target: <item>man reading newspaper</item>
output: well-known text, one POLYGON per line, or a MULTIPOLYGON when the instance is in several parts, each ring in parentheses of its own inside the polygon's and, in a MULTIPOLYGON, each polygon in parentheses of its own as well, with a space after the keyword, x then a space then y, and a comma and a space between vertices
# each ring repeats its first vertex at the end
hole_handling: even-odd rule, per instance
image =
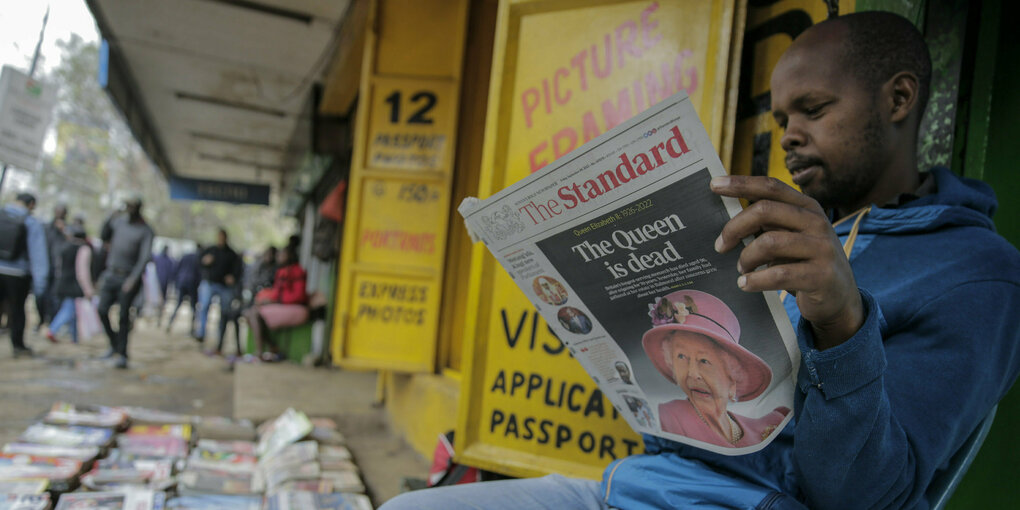
POLYGON ((737 285, 747 292, 784 291, 785 306, 796 328, 801 360, 795 396, 795 417, 766 448, 744 456, 726 456, 646 435, 646 454, 619 459, 608 466, 601 482, 558 477, 481 483, 405 494, 384 506, 385 510, 479 508, 495 509, 670 508, 928 508, 927 492, 933 479, 1015 381, 1020 363, 1020 333, 1015 312, 1020 306, 1020 253, 995 233, 990 217, 997 204, 990 187, 940 168, 919 174, 915 150, 919 126, 929 92, 931 61, 921 34, 905 18, 871 11, 832 19, 806 30, 776 64, 771 83, 772 112, 782 128, 786 163, 802 194, 774 179, 731 175, 711 180, 716 194, 747 199, 753 204, 727 223, 716 242, 717 251, 741 250, 737 285), (744 247, 739 239, 756 234, 757 238, 744 247))

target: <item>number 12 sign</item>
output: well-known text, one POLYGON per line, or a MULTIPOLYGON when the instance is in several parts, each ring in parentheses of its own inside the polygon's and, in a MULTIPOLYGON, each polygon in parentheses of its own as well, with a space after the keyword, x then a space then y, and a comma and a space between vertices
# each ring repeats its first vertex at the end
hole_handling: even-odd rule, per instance
POLYGON ((366 169, 387 169, 437 171, 448 170, 454 123, 452 92, 452 83, 444 80, 399 79, 377 78, 374 83, 365 165, 366 169))

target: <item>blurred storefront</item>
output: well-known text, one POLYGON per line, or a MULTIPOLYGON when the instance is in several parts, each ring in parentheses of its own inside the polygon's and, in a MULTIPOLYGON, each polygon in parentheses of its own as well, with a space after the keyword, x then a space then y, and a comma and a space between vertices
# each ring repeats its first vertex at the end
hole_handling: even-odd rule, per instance
MULTIPOLYGON (((554 472, 595 478, 612 459, 641 451, 641 442, 486 251, 471 244, 455 208, 465 196, 487 197, 679 90, 689 93, 723 160, 733 172, 787 178, 778 128, 769 112, 769 74, 795 35, 834 13, 871 9, 893 10, 914 20, 932 46, 936 82, 919 149, 925 166, 943 164, 992 184, 1000 195, 999 230, 1020 245, 1020 202, 1012 198, 1020 180, 1006 170, 1017 155, 1008 113, 1018 109, 1008 93, 1020 78, 1007 57, 1018 45, 998 2, 856 0, 640 0, 353 0, 336 15, 318 1, 243 3, 320 9, 308 28, 329 19, 320 47, 303 50, 328 57, 293 113, 295 131, 274 141, 284 147, 275 199, 286 201, 288 213, 303 219, 302 260, 312 260, 311 281, 330 296, 329 315, 316 335, 337 367, 380 371, 379 399, 384 401, 393 425, 421 454, 430 456, 439 434, 455 429, 459 461, 508 475, 529 476, 554 472)), ((1020 402, 1015 394, 1001 405, 996 427, 955 500, 973 507, 1009 493, 991 489, 1018 443, 1007 431, 1020 417, 1020 402)), ((174 160, 173 139, 155 137, 151 157, 174 160)), ((233 137, 251 127, 221 126, 210 139, 233 137)), ((94 12, 114 9, 114 0, 89 0, 94 12)), ((99 22, 105 37, 115 41, 118 27, 99 22)), ((286 37, 273 39, 277 46, 294 42, 286 37)), ((217 171, 205 166, 204 177, 213 178, 217 171)))

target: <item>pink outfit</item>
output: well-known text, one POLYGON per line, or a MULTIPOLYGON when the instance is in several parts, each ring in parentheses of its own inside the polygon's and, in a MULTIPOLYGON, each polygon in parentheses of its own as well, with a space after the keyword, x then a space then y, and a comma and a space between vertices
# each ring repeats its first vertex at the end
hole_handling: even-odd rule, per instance
POLYGON ((75 263, 76 268, 75 272, 77 281, 85 296, 91 296, 95 295, 91 274, 92 247, 83 244, 77 251, 75 263))
POLYGON ((298 326, 308 321, 309 315, 309 310, 305 305, 295 304, 287 304, 271 303, 267 304, 259 305, 258 312, 270 330, 275 330, 281 328, 298 326))
POLYGON ((780 406, 768 414, 759 418, 747 418, 728 411, 729 414, 743 430, 743 437, 735 444, 731 444, 709 427, 699 416, 690 401, 685 399, 678 399, 659 405, 659 418, 662 431, 685 436, 692 439, 724 447, 747 447, 757 445, 772 434, 790 411, 787 407, 780 406))

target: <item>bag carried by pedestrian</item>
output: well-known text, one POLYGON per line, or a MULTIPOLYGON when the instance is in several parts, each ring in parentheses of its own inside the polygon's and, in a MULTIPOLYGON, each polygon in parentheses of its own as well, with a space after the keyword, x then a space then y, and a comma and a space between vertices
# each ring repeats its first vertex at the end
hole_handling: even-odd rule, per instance
POLYGON ((163 304, 163 298, 157 274, 154 263, 150 262, 146 264, 143 276, 143 288, 145 300, 145 305, 152 309, 158 310, 163 304))
POLYGON ((23 253, 27 250, 27 228, 23 217, 19 217, 6 209, 0 209, 0 259, 10 261, 19 259, 23 253))
POLYGON ((77 298, 75 301, 75 309, 77 317, 77 321, 78 333, 80 341, 87 340, 103 331, 102 324, 97 309, 92 300, 85 298, 77 298))

